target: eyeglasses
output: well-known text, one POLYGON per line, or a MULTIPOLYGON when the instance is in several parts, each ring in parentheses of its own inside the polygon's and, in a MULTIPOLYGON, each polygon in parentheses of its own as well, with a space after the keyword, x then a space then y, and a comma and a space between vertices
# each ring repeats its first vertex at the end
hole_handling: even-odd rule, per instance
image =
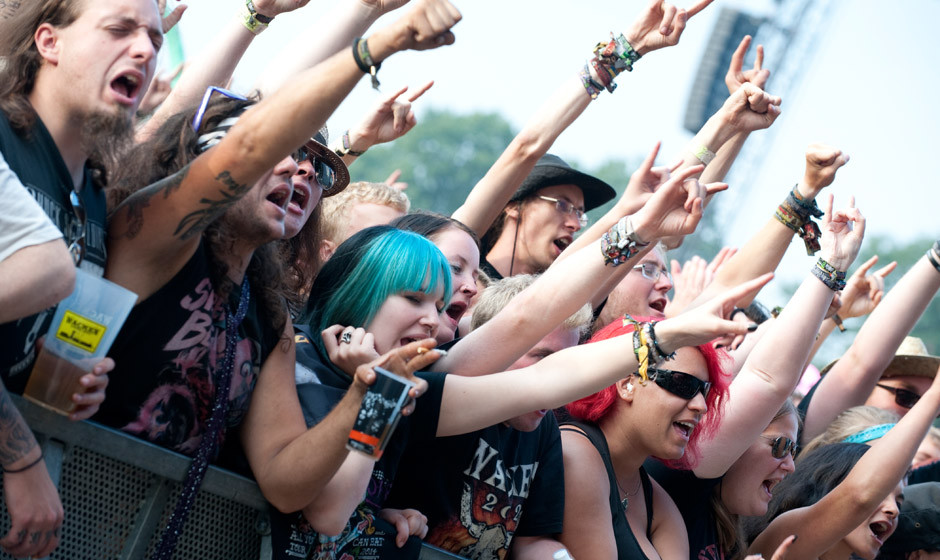
POLYGON ((671 275, 665 267, 661 267, 655 263, 647 262, 632 267, 633 270, 639 270, 645 279, 655 282, 659 280, 664 274, 671 283, 672 280, 671 275))
POLYGON ((706 399, 712 383, 700 379, 690 374, 684 372, 648 367, 649 378, 662 388, 667 391, 683 399, 690 400, 695 397, 696 393, 701 393, 706 399))
POLYGON ((204 117, 207 110, 210 99, 215 92, 227 97, 238 100, 247 101, 247 98, 229 90, 214 86, 209 86, 205 92, 198 109, 192 121, 192 126, 195 132, 199 132, 204 117))
POLYGON ((788 453, 795 458, 796 454, 798 453, 799 447, 796 442, 787 437, 781 436, 774 438, 767 436, 760 436, 764 439, 771 443, 772 449, 772 456, 777 459, 784 459, 788 453))
POLYGON ((895 403, 899 406, 908 409, 912 408, 917 403, 921 397, 921 395, 906 389, 885 385, 878 383, 876 386, 894 393, 895 403))
POLYGON ((538 198, 554 203, 557 210, 564 214, 570 214, 576 216, 581 228, 586 227, 589 222, 589 219, 583 210, 577 207, 571 203, 565 200, 539 195, 538 198))
POLYGON ((68 250, 73 259, 75 266, 78 266, 82 262, 86 248, 86 244, 85 239, 87 218, 86 213, 79 194, 75 191, 70 189, 69 198, 73 212, 78 220, 80 225, 79 234, 68 246, 68 250))
POLYGON ((303 145, 291 154, 291 158, 299 165, 308 160, 311 161, 313 168, 316 181, 324 191, 329 191, 335 186, 336 180, 336 175, 334 170, 327 162, 317 158, 313 150, 307 145, 303 145))

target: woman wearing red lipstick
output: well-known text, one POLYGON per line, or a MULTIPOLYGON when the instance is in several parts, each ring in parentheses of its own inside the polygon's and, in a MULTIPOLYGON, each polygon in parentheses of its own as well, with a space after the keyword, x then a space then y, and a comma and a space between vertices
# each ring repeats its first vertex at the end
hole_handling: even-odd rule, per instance
POLYGON ((749 552, 769 555, 778 544, 791 534, 800 535, 789 551, 794 558, 837 560, 848 559, 852 555, 867 559, 874 559, 881 546, 897 525, 898 505, 902 499, 903 480, 919 445, 940 411, 940 376, 936 376, 927 391, 908 413, 884 436, 869 448, 861 444, 839 443, 819 449, 798 464, 795 473, 776 488, 767 514, 747 531, 751 543, 749 552))

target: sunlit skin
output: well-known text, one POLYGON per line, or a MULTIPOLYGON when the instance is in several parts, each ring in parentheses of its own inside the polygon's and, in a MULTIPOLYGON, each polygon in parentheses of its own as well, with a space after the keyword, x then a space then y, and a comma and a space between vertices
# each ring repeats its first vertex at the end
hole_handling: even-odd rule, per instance
MULTIPOLYGON (((653 281, 649 280, 643 276, 640 270, 634 269, 629 271, 623 279, 611 292, 596 324, 603 326, 626 314, 638 317, 649 317, 657 319, 665 319, 664 310, 668 302, 667 294, 672 288, 673 284, 667 275, 661 274, 657 280, 653 281)), ((656 264, 662 271, 666 266, 664 256, 659 249, 653 249, 644 256, 637 264, 650 263, 656 264)))
POLYGON ((732 514, 744 516, 759 516, 765 514, 772 495, 773 487, 794 471, 794 463, 792 455, 788 453, 782 460, 772 456, 772 439, 782 436, 795 441, 797 436, 797 417, 787 414, 770 423, 764 431, 728 470, 722 479, 721 488, 721 500, 732 514))
POLYGON ((459 323, 465 312, 469 309, 472 300, 477 293, 477 279, 479 275, 479 267, 480 255, 478 247, 472 238, 464 231, 456 227, 448 227, 430 236, 430 240, 440 249, 450 264, 452 279, 453 292, 450 303, 441 318, 441 324, 436 337, 438 343, 443 344, 453 340, 459 323))
POLYGON ((554 203, 537 198, 543 196, 566 201, 579 209, 584 210, 583 192, 576 186, 568 184, 550 186, 539 190, 520 205, 512 205, 506 210, 507 214, 503 231, 486 258, 505 276, 509 275, 510 261, 512 262, 512 274, 533 274, 542 272, 548 268, 573 239, 574 235, 581 229, 577 216, 571 213, 561 213, 554 203), (513 244, 515 251, 513 256, 513 244))
MULTIPOLYGON (((879 384, 905 389, 913 392, 919 395, 923 395, 931 385, 931 379, 926 377, 916 376, 896 376, 879 379, 879 384)), ((893 392, 876 386, 864 404, 876 407, 893 412, 903 417, 907 413, 909 409, 899 406, 895 401, 895 396, 893 392)))
POLYGON ((443 306, 443 284, 430 294, 422 292, 405 292, 389 296, 379 309, 374 317, 365 327, 365 331, 373 335, 375 351, 380 355, 411 342, 435 336, 439 327, 439 319, 443 306))
MULTIPOLYGON (((528 352, 511 365, 508 370, 518 369, 527 367, 556 352, 577 345, 579 340, 579 331, 559 327, 544 337, 528 352)), ((505 422, 505 424, 517 430, 528 432, 535 430, 549 411, 544 409, 515 417, 505 422)))

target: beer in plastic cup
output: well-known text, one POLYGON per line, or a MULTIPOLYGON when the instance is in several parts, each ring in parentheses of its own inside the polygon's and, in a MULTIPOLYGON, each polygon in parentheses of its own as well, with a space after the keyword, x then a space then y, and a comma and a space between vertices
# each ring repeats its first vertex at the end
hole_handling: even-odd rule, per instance
POLYGON ((408 393, 416 384, 381 367, 375 367, 376 379, 363 398, 357 417, 348 439, 347 448, 364 453, 375 459, 380 458, 391 435, 401 417, 401 411, 409 397, 408 393))
POLYGON ((79 379, 105 357, 116 336, 137 300, 136 294, 116 284, 77 269, 75 287, 72 294, 59 303, 23 395, 29 400, 63 414, 69 414, 77 406, 72 400, 73 393, 84 392, 79 379))

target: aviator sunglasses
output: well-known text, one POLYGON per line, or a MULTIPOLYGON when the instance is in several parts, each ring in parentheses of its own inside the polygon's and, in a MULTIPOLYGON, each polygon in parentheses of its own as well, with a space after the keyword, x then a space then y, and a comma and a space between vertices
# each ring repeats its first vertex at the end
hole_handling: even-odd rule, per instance
POLYGON ((706 399, 712 383, 702 380, 688 373, 677 371, 650 367, 648 370, 649 378, 662 388, 667 391, 683 399, 690 400, 695 397, 698 392, 706 399))
POLYGON ((764 439, 771 443, 772 449, 772 456, 777 459, 784 459, 788 453, 795 458, 799 448, 796 442, 787 437, 781 436, 774 438, 767 436, 760 436, 764 439))
MULTIPOLYGON (((336 180, 335 172, 327 163, 315 157, 312 149, 305 145, 292 152, 290 156, 298 165, 309 159, 313 165, 315 176, 318 184, 324 191, 328 191, 334 187, 336 180)), ((210 86, 206 91, 191 123, 195 132, 199 133, 211 98, 216 93, 232 99, 247 101, 247 98, 232 91, 214 86, 210 86)), ((237 120, 237 117, 222 120, 216 127, 216 130, 201 135, 198 140, 198 150, 200 154, 220 141, 237 120)))

